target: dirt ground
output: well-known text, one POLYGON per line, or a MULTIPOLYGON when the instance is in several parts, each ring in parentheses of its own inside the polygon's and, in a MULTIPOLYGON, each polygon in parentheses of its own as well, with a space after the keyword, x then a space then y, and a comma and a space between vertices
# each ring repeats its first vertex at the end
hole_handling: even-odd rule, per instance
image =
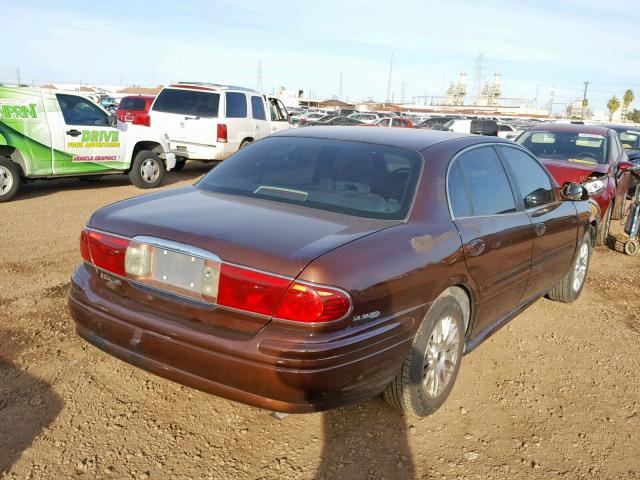
MULTIPOLYGON (((539 478, 640 479, 640 300, 636 291, 640 260, 603 248, 596 249, 582 299, 569 306, 542 299, 464 359, 458 381, 448 402, 434 415, 425 419, 403 418, 378 399, 325 413, 290 416, 280 422, 267 412, 218 398, 163 380, 106 355, 76 337, 66 304, 69 276, 79 261, 78 234, 92 211, 108 203, 141 193, 123 177, 113 177, 94 183, 66 180, 27 185, 16 201, 0 205, 0 348, 0 479, 131 479, 514 479, 539 478)), ((166 189, 189 183, 211 167, 195 163, 179 173, 169 173, 166 189)))

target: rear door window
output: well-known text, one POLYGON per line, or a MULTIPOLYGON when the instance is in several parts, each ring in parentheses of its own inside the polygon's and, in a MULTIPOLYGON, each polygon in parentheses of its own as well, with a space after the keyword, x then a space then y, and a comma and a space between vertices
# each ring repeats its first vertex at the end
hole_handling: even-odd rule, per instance
POLYGON ((226 92, 226 118, 247 118, 247 101, 245 93, 233 92, 226 92))
POLYGON ((455 218, 467 217, 472 216, 473 213, 466 183, 460 167, 460 162, 455 162, 449 170, 447 188, 452 213, 455 218))
POLYGON ((167 88, 160 93, 153 106, 152 110, 160 112, 191 116, 214 118, 218 117, 220 94, 213 92, 197 91, 173 88, 167 88))
POLYGON ((267 119, 264 107, 263 99, 259 96, 251 96, 252 116, 253 118, 259 120, 265 120, 267 119))
POLYGON ((469 190, 474 215, 479 216, 495 215, 516 212, 516 207, 514 197, 506 174, 498 157, 491 146, 473 149, 460 155, 458 159, 469 190))
POLYGON ((369 218, 400 219, 406 216, 411 204, 423 159, 417 152, 391 147, 355 142, 312 138, 268 137, 233 155, 233 161, 224 162, 198 183, 198 187, 206 190, 294 204, 302 206, 369 218))
POLYGON ((119 109, 124 110, 145 111, 145 98, 129 97, 125 97, 127 98, 123 98, 119 105, 119 109))

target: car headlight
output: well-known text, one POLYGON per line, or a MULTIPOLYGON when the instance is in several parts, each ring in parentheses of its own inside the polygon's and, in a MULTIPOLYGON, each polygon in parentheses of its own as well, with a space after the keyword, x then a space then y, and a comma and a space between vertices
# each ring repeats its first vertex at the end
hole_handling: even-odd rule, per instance
POLYGON ((605 189, 605 184, 602 180, 598 179, 593 179, 583 182, 582 184, 588 192, 590 196, 598 195, 602 193, 605 189))

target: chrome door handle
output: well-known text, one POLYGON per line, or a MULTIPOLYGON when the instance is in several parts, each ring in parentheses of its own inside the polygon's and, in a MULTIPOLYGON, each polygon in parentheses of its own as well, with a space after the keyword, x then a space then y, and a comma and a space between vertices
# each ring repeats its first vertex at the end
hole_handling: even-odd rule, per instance
POLYGON ((540 237, 541 236, 546 232, 546 225, 543 223, 537 223, 535 226, 535 230, 536 236, 540 237))
POLYGON ((469 254, 473 256, 477 256, 481 254, 485 251, 486 246, 483 240, 479 239, 475 239, 470 242, 468 246, 469 254))

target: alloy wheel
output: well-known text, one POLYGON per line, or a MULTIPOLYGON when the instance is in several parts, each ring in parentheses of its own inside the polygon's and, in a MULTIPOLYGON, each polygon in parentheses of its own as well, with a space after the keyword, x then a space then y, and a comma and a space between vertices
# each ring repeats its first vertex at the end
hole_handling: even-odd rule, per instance
POLYGON ((583 283, 586 276, 588 264, 589 256, 589 247, 586 242, 581 245, 578 256, 575 263, 574 270, 573 283, 572 285, 574 292, 578 292, 582 286, 583 283))
POLYGON ((160 174, 160 169, 156 161, 152 159, 146 159, 142 164, 140 170, 142 179, 148 183, 152 183, 157 180, 160 174))
POLYGON ((11 191, 14 181, 11 171, 5 167, 0 165, 0 196, 4 195, 11 191))
POLYGON ((438 397, 446 388, 450 381, 454 373, 458 360, 458 351, 460 339, 459 331, 455 321, 452 317, 448 316, 439 320, 435 325, 428 343, 424 360, 423 371, 423 386, 428 396, 432 398, 438 397))

